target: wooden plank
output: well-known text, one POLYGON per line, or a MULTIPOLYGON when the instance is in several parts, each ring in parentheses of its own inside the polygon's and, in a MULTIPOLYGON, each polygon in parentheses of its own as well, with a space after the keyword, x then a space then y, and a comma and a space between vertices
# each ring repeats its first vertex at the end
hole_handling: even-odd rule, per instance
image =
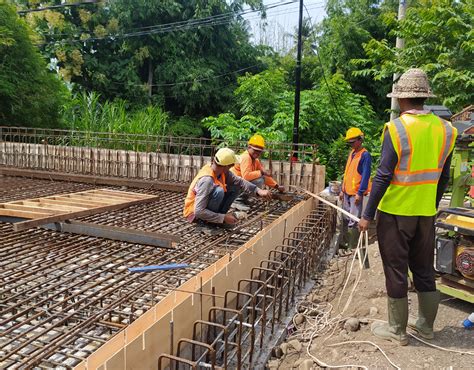
POLYGON ((101 198, 100 200, 96 197, 92 195, 89 195, 77 193, 72 193, 74 194, 65 195, 61 197, 77 201, 88 200, 92 201, 98 204, 104 205, 108 205, 113 204, 124 201, 116 200, 105 199, 101 198))
MULTIPOLYGON (((120 209, 139 204, 148 203, 156 200, 160 197, 156 196, 152 198, 138 200, 116 204, 114 204, 76 212, 72 212, 67 214, 62 214, 46 217, 38 218, 34 220, 29 220, 13 224, 14 231, 19 231, 45 224, 63 221, 69 219, 97 214, 98 213, 111 211, 120 209)), ((12 216, 10 215, 4 215, 7 216, 12 216)))
POLYGON ((9 203, 11 204, 6 204, 2 205, 2 208, 6 209, 23 211, 30 212, 42 213, 51 214, 56 214, 59 213, 54 211, 54 210, 42 208, 42 207, 35 206, 31 206, 27 204, 23 204, 9 203))
POLYGON ((83 175, 64 173, 57 173, 45 171, 18 169, 0 166, 0 174, 3 175, 28 177, 41 179, 63 181, 84 183, 98 185, 124 186, 133 188, 152 189, 186 193, 190 184, 172 182, 159 181, 140 179, 136 179, 118 178, 101 176, 83 175))
POLYGON ((88 202, 84 201, 78 202, 68 201, 64 200, 59 197, 54 197, 52 198, 42 198, 40 203, 42 204, 66 206, 81 207, 86 209, 93 208, 101 204, 95 204, 88 202))
POLYGON ((72 211, 76 211, 88 209, 87 207, 72 206, 68 206, 57 204, 53 204, 45 203, 41 201, 22 201, 21 204, 27 206, 41 209, 46 210, 57 211, 54 213, 62 213, 72 211))
MULTIPOLYGON (((32 219, 40 219, 50 217, 57 217, 54 215, 52 216, 51 214, 47 213, 34 212, 30 211, 11 210, 3 208, 0 208, 0 215, 3 216, 16 217, 32 219)), ((17 230, 14 228, 15 232, 20 230, 17 230)))
POLYGON ((72 220, 68 222, 60 222, 48 224, 41 227, 51 230, 91 236, 114 240, 160 247, 167 248, 174 248, 173 244, 180 242, 180 237, 175 235, 162 233, 150 232, 132 229, 91 223, 72 220))

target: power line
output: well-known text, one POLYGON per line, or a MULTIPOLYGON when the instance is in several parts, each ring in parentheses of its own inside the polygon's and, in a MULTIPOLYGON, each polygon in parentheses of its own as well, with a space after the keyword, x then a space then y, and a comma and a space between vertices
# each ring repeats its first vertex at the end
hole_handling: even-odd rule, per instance
POLYGON ((21 10, 17 11, 18 14, 25 14, 33 12, 38 12, 47 10, 63 8, 68 7, 72 7, 84 5, 95 4, 100 2, 103 0, 86 0, 82 2, 70 3, 66 3, 58 5, 53 5, 45 7, 21 10))
MULTIPOLYGON (((237 13, 226 13, 218 15, 202 18, 184 21, 173 22, 165 24, 161 24, 153 26, 147 26, 150 30, 139 31, 143 28, 137 28, 135 32, 130 32, 119 35, 115 35, 103 37, 91 37, 84 39, 53 40, 51 41, 38 44, 38 46, 55 43, 62 41, 68 43, 84 43, 94 41, 107 40, 111 40, 157 34, 186 30, 199 27, 210 27, 222 25, 229 23, 239 16, 262 11, 260 8, 255 10, 248 10, 237 13)), ((292 1, 282 3, 274 3, 265 7, 265 11, 275 8, 295 3, 292 1)))

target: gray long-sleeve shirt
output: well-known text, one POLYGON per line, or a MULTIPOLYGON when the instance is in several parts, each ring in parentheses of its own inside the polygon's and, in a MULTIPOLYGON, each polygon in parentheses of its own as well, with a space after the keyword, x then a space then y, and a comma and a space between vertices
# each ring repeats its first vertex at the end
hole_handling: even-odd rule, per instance
MULTIPOLYGON (((216 185, 215 185, 211 176, 204 176, 196 183, 195 188, 196 193, 195 202, 194 218, 213 223, 223 223, 225 214, 217 213, 207 209, 210 195, 216 185)), ((228 189, 233 186, 238 188, 245 192, 256 194, 257 190, 257 186, 235 175, 229 171, 226 175, 226 185, 228 189)))
MULTIPOLYGON (((366 206, 363 217, 368 220, 373 220, 375 216, 375 212, 391 181, 398 162, 398 157, 391 140, 388 130, 385 130, 381 154, 380 163, 372 183, 372 188, 367 206, 366 206)), ((445 163, 437 186, 436 209, 447 187, 450 175, 450 168, 452 152, 448 157, 445 163)))

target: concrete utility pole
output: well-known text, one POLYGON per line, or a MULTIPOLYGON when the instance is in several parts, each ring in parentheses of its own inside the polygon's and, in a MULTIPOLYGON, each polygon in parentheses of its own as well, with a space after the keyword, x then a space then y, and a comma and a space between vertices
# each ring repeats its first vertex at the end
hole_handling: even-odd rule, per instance
POLYGON ((295 83, 295 86, 294 115, 293 140, 294 147, 293 154, 291 159, 296 162, 297 156, 299 137, 299 126, 300 104, 301 77, 301 65, 302 43, 302 36, 303 14, 303 0, 300 0, 299 9, 299 24, 298 31, 297 54, 295 83))
MULTIPOLYGON (((398 15, 398 21, 399 21, 405 18, 406 8, 407 8, 407 4, 406 0, 400 0, 399 2, 398 15)), ((398 115, 395 111, 399 109, 397 101, 397 99, 392 97, 391 100, 391 113, 390 118, 391 120, 396 119, 398 115)), ((399 49, 403 49, 404 47, 404 39, 397 37, 396 40, 396 48, 399 49)), ((395 73, 393 77, 394 84, 398 79, 400 75, 401 74, 395 73)), ((395 85, 392 85, 392 93, 393 91, 393 86, 395 85)))

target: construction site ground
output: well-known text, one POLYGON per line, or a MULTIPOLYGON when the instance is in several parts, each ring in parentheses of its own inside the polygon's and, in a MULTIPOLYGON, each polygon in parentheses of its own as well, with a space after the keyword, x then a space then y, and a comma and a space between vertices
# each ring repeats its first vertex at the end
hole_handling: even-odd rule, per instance
MULTIPOLYGON (((474 331, 463 329, 462 322, 474 309, 472 304, 443 295, 435 324, 435 339, 430 342, 434 345, 466 354, 445 351, 441 349, 431 347, 410 336, 408 346, 401 347, 394 343, 374 337, 370 330, 370 324, 376 320, 387 320, 387 311, 384 274, 377 243, 369 245, 370 269, 363 271, 356 289, 346 310, 341 315, 360 270, 356 259, 351 276, 338 307, 339 298, 352 261, 353 254, 333 257, 324 270, 316 274, 316 285, 312 292, 296 303, 299 313, 294 317, 285 342, 273 349, 273 356, 267 365, 270 369, 314 369, 320 367, 309 353, 330 367, 349 368, 353 365, 369 368, 395 368, 371 342, 379 346, 396 366, 403 369, 424 368, 435 369, 472 369, 474 361, 474 331), (347 318, 357 318, 360 323, 359 330, 350 331, 349 322, 345 325, 347 318), (353 342, 334 346, 330 345, 344 342, 353 342)), ((417 315, 417 298, 415 292, 409 292, 410 315, 417 315)))

